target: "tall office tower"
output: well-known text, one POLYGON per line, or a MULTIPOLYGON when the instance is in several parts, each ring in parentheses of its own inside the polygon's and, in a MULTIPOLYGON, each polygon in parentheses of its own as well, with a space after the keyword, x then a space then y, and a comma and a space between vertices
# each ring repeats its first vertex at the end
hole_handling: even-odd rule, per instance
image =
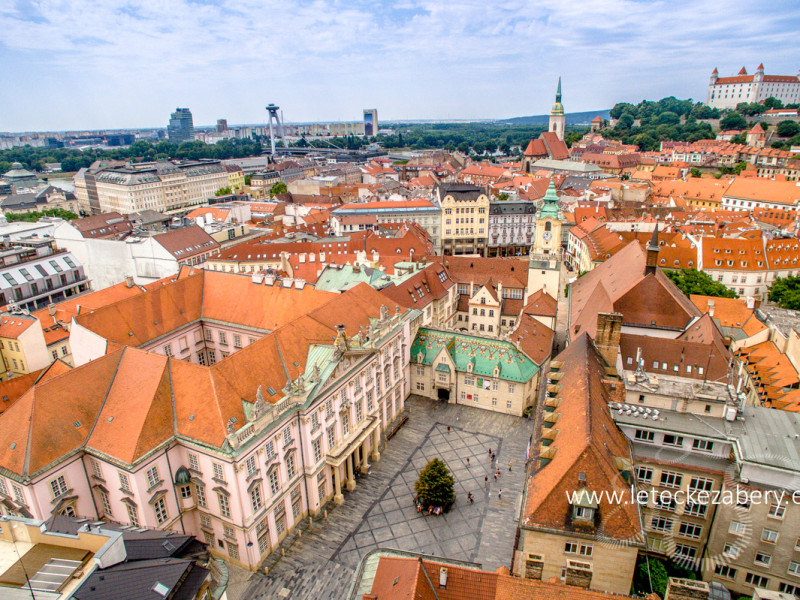
POLYGON ((192 141, 194 135, 192 114, 188 108, 176 108, 176 111, 171 114, 169 124, 167 129, 169 142, 178 144, 187 141, 192 141))
POLYGON ((377 109, 364 109, 363 113, 364 117, 364 136, 373 136, 377 135, 379 129, 378 122, 378 114, 377 109))
POLYGON ((216 130, 218 133, 222 133, 228 130, 228 126, 227 121, 226 119, 218 119, 216 125, 216 130))

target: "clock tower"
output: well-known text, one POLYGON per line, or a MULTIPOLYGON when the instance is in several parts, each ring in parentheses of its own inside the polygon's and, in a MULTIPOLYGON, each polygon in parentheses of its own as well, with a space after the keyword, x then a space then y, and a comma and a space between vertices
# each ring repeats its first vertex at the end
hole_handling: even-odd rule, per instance
POLYGON ((534 244, 532 250, 532 254, 554 254, 560 256, 561 252, 561 230, 562 216, 559 209, 558 198, 552 178, 543 200, 537 216, 534 244))

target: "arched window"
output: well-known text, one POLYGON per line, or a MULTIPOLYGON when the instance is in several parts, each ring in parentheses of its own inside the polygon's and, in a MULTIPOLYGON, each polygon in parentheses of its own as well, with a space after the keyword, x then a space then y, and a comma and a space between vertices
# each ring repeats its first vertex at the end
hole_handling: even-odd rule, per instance
POLYGON ((545 231, 551 231, 551 225, 552 225, 550 221, 547 221, 545 224, 545 231))

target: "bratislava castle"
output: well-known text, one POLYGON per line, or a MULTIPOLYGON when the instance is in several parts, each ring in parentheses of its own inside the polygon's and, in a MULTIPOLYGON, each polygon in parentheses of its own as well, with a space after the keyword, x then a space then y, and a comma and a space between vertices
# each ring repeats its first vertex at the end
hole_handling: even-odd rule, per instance
POLYGON ((734 108, 740 103, 744 102, 749 103, 759 102, 771 97, 781 100, 785 104, 800 102, 800 75, 764 75, 764 64, 759 64, 754 75, 748 75, 744 66, 735 77, 719 77, 716 67, 710 78, 707 101, 709 106, 721 109, 734 108))

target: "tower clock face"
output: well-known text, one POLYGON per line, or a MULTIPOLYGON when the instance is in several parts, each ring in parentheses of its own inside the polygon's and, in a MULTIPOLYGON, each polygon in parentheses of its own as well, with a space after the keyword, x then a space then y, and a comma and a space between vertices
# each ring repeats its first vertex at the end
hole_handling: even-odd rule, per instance
POLYGON ((552 232, 550 231, 547 231, 543 232, 543 239, 545 242, 549 242, 552 238, 552 232))

